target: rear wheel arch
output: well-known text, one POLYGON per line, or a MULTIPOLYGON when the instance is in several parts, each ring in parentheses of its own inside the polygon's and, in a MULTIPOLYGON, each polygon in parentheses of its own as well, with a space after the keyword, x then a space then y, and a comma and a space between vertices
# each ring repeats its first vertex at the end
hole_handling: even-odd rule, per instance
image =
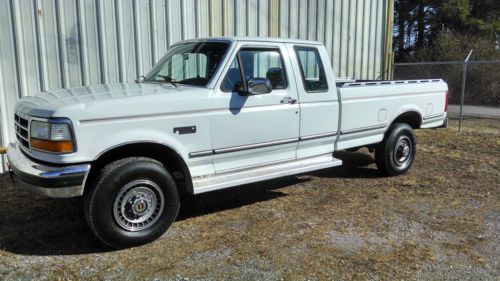
POLYGON ((177 185, 180 192, 193 192, 191 177, 188 167, 184 160, 178 152, 165 144, 152 142, 134 142, 132 143, 127 143, 113 147, 99 154, 92 163, 90 172, 89 173, 87 183, 91 181, 107 164, 120 159, 132 157, 144 157, 153 159, 160 162, 172 175, 177 185))
POLYGON ((412 110, 411 111, 407 111, 398 115, 391 123, 390 125, 398 123, 403 123, 407 124, 413 128, 414 129, 418 129, 421 127, 422 123, 422 117, 420 113, 416 111, 412 110))

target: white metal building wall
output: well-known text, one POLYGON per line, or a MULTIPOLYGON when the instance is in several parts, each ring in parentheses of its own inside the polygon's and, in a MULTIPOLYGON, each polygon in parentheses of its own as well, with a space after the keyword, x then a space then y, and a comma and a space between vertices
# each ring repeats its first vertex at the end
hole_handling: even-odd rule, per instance
MULTIPOLYGON (((52 89, 110 82, 130 82, 147 72, 155 62, 159 60, 171 44, 180 40, 198 37, 219 36, 265 36, 310 39, 324 42, 330 54, 336 76, 360 79, 378 79, 384 76, 391 48, 392 32, 392 0, 0 0, 0 147, 14 139, 13 124, 13 110, 15 102, 21 97, 52 89)), ((0 173, 5 166, 3 157, 0 173)))

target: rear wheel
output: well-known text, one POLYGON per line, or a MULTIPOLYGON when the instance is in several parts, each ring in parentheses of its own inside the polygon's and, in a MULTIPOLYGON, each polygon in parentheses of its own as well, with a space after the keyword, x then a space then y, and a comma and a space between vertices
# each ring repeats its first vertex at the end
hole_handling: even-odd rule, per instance
POLYGON ((84 199, 84 208, 86 220, 97 238, 107 245, 116 248, 124 248, 142 245, 150 242, 161 236, 170 226, 176 218, 179 207, 179 198, 176 185, 172 177, 160 162, 147 158, 134 157, 118 160, 105 166, 89 187, 84 199))
POLYGON ((375 151, 375 158, 378 169, 385 175, 394 176, 406 173, 412 165, 415 158, 416 150, 416 138, 412 128, 408 124, 400 123, 392 124, 382 142, 377 147, 375 151))

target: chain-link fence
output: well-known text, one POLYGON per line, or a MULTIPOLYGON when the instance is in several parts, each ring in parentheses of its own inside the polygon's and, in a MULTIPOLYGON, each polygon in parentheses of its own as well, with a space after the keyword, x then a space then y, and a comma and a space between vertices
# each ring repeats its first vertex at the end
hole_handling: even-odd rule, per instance
POLYGON ((463 116, 485 117, 492 118, 500 118, 500 61, 476 61, 474 62, 437 62, 415 63, 395 63, 393 69, 394 70, 393 79, 397 80, 420 79, 429 79, 440 78, 447 82, 449 87, 449 115, 459 117, 462 98, 462 91, 464 86, 463 107, 463 116))

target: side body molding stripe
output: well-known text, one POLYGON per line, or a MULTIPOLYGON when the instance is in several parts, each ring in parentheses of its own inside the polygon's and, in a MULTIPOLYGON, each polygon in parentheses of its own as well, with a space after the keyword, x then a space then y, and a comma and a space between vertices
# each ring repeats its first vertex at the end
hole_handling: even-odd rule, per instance
POLYGON ((189 157, 192 158, 202 157, 207 156, 213 155, 213 150, 207 150, 203 151, 193 152, 189 153, 189 157))
POLYGON ((307 136, 302 137, 298 138, 293 138, 275 141, 259 143, 245 145, 218 149, 193 152, 189 153, 189 157, 192 158, 202 157, 209 156, 216 154, 221 154, 241 151, 279 145, 291 143, 295 143, 301 141, 305 141, 335 136, 337 135, 337 132, 327 132, 329 133, 324 133, 307 136))
MULTIPOLYGON (((220 154, 241 151, 272 146, 302 141, 306 141, 311 140, 335 136, 339 133, 335 132, 327 132, 329 133, 324 133, 306 136, 301 137, 268 142, 258 143, 232 147, 209 150, 194 152, 189 153, 189 157, 192 158, 208 156, 216 154, 220 154)), ((358 128, 341 131, 340 134, 343 135, 351 134, 374 130, 386 128, 387 124, 385 123, 376 125, 358 128)))
POLYGON ((328 133, 324 133, 312 135, 300 137, 300 141, 305 141, 317 139, 322 138, 332 137, 337 135, 337 132, 330 132, 328 133))
POLYGON ((344 135, 358 133, 373 130, 381 129, 386 127, 388 125, 385 123, 383 124, 382 124, 370 126, 358 128, 346 130, 341 131, 341 135, 344 135))
POLYGON ((440 114, 428 115, 423 117, 423 120, 427 120, 436 118, 443 117, 444 115, 444 113, 438 113, 440 114))
POLYGON ((246 145, 232 147, 217 149, 214 150, 214 154, 220 154, 234 152, 252 149, 260 148, 278 145, 292 143, 299 141, 299 138, 290 138, 292 139, 287 139, 275 141, 259 143, 246 145))

